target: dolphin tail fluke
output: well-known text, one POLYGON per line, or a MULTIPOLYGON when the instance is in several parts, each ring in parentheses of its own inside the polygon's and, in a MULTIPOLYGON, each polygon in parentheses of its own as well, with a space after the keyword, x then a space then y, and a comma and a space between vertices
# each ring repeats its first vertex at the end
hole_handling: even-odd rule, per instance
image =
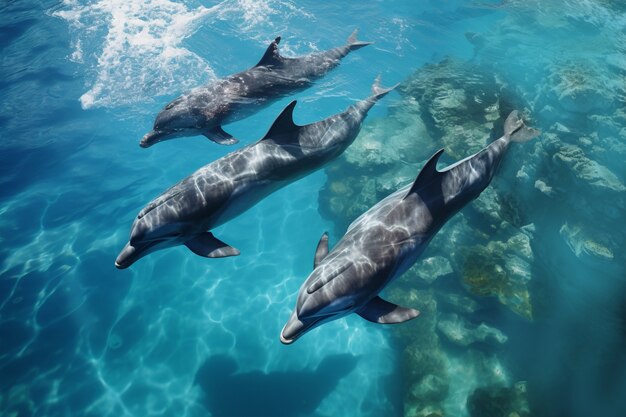
POLYGON ((359 102, 355 104, 356 108, 360 113, 365 114, 374 106, 376 102, 382 98, 399 85, 397 84, 388 88, 383 88, 380 83, 381 79, 380 74, 375 80, 372 86, 371 91, 371 96, 366 99, 359 102))
POLYGON ((399 84, 395 84, 394 86, 387 88, 382 87, 381 84, 381 75, 379 74, 375 80, 371 88, 371 92, 373 100, 378 100, 380 99, 396 88, 399 84))
POLYGON ((350 49, 350 50, 354 50, 359 49, 365 46, 372 44, 374 42, 369 42, 359 41, 357 38, 358 33, 359 29, 355 29, 352 33, 348 38, 347 42, 350 49))
POLYGON ((505 137, 511 141, 523 143, 528 141, 539 135, 542 131, 532 128, 525 125, 523 120, 519 111, 515 110, 510 113, 505 122, 504 129, 505 137))
POLYGON ((219 258, 239 255, 240 251, 228 245, 216 238, 211 232, 206 232, 184 243, 191 251, 200 256, 211 258, 219 258))

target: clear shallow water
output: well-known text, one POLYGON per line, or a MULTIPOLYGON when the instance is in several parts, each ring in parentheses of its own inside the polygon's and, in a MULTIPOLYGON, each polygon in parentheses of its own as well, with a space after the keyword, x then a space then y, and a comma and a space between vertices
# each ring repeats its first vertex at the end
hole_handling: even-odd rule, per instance
MULTIPOLYGON (((291 56, 341 45, 355 26, 360 28, 360 38, 377 42, 354 53, 312 88, 297 94, 296 122, 306 123, 329 116, 368 94, 373 79, 381 72, 385 85, 403 81, 426 63, 437 63, 447 56, 490 65, 528 104, 535 125, 549 133, 557 121, 576 131, 558 135, 550 144, 578 144, 582 137, 591 141, 584 154, 598 164, 585 172, 590 188, 578 188, 572 180, 551 200, 531 188, 512 191, 524 197, 528 221, 534 224, 532 279, 538 314, 529 322, 493 306, 481 319, 507 333, 508 341, 494 353, 503 367, 501 382, 526 381, 531 411, 536 415, 624 415, 623 394, 626 390, 625 272, 623 248, 624 192, 624 120, 614 115, 623 107, 626 41, 624 7, 617 2, 420 2, 326 4, 282 1, 146 2, 11 2, 3 4, 0 44, 2 59, 0 130, 0 409, 5 415, 216 415, 282 415, 357 416, 404 415, 406 383, 402 349, 391 328, 372 325, 355 316, 325 325, 288 347, 279 344, 278 334, 291 311, 299 285, 311 270, 314 248, 323 230, 335 231, 335 222, 319 213, 318 195, 328 178, 322 170, 273 195, 214 233, 243 252, 239 257, 212 261, 194 256, 184 247, 153 253, 125 271, 115 270, 113 261, 126 240, 133 217, 149 200, 194 170, 230 151, 198 137, 165 142, 147 150, 136 146, 162 105, 185 89, 254 65, 273 37, 282 35, 281 51, 291 56), (599 94, 571 103, 552 67, 559 62, 574 62, 599 94), (609 247, 612 257, 594 256, 589 241, 609 247), (484 39, 471 45, 465 33, 479 33, 484 39), (558 101, 568 112, 545 109, 558 101), (603 238, 585 238, 596 227, 603 238), (596 122, 598 117, 610 117, 613 124, 596 122), (593 113, 596 119, 575 123, 593 113)), ((442 403, 446 415, 468 415, 466 399, 483 377, 472 350, 446 345, 451 391, 442 403)), ((516 150, 499 176, 515 177, 521 160, 533 163, 527 174, 546 179, 561 169, 548 145, 539 145, 546 153, 516 150)), ((290 97, 228 128, 246 144, 260 138, 290 97)), ((405 104, 395 92, 376 105, 365 123, 375 123, 405 104)), ((416 141, 429 154, 439 146, 416 141)), ((477 302, 491 305, 492 297, 474 297, 477 302)))

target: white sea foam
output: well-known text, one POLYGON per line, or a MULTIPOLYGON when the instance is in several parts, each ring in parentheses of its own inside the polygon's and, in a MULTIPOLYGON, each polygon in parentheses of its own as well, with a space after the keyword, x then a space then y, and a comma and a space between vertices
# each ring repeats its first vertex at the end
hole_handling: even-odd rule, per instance
MULTIPOLYGON (((308 20, 315 20, 315 16, 296 6, 292 2, 285 0, 226 0, 221 3, 216 17, 223 21, 227 21, 229 26, 225 34, 239 38, 256 41, 261 47, 266 47, 271 39, 280 34, 290 33, 293 29, 294 18, 302 18, 308 20)), ((303 39, 297 42, 281 43, 280 49, 282 54, 291 55, 318 50, 316 45, 303 39)))
POLYGON ((63 0, 60 9, 51 14, 68 22, 71 30, 73 52, 69 58, 86 66, 88 90, 79 98, 83 108, 106 107, 150 101, 152 97, 184 91, 216 77, 212 66, 199 56, 185 47, 182 42, 194 33, 201 24, 228 21, 241 37, 265 43, 273 35, 263 32, 277 29, 272 22, 286 23, 289 18, 295 16, 311 17, 290 2, 270 0, 226 0, 210 7, 194 7, 168 0, 146 0, 138 1, 112 0, 97 0, 84 4, 76 0, 63 0))
POLYGON ((188 89, 207 74, 213 76, 211 68, 196 55, 181 46, 181 42, 191 35, 201 20, 213 12, 215 8, 200 7, 190 10, 184 5, 167 0, 146 0, 142 2, 128 2, 121 0, 101 0, 84 6, 73 0, 64 0, 64 9, 53 14, 70 23, 73 33, 73 59, 77 61, 84 60, 86 65, 94 65, 96 74, 93 84, 80 98, 83 108, 98 106, 109 106, 141 100, 150 95, 166 94, 174 84, 188 89), (94 63, 90 57, 99 53, 94 63), (92 50, 89 57, 85 56, 86 50, 92 50), (179 76, 184 68, 185 77, 179 76), (101 51, 97 50, 99 44, 103 45, 101 51))

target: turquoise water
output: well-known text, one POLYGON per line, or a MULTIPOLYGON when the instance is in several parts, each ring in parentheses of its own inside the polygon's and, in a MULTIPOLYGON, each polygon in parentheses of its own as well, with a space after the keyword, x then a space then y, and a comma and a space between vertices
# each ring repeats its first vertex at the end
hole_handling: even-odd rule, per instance
MULTIPOLYGON (((0 8, 0 97, 0 414, 4 416, 319 416, 508 415, 507 398, 494 397, 479 412, 468 398, 480 387, 516 387, 528 405, 516 408, 518 416, 626 416, 626 260, 622 249, 626 243, 626 112, 626 8, 621 1, 457 1, 337 2, 262 0, 190 1, 149 0, 133 1, 5 1, 0 8), (506 334, 506 342, 458 344, 442 328, 450 316, 443 303, 435 310, 414 300, 424 323, 440 323, 424 335, 436 337, 447 389, 434 396, 415 390, 410 376, 421 373, 405 361, 408 339, 419 336, 420 325, 376 326, 355 315, 321 326, 290 346, 280 344, 278 336, 293 307, 298 287, 311 271, 315 247, 323 231, 331 231, 331 244, 339 239, 351 217, 340 218, 322 207, 323 193, 352 160, 347 156, 277 192, 213 233, 242 252, 238 257, 214 260, 197 257, 183 247, 156 252, 121 272, 113 266, 138 210, 172 184, 231 150, 198 137, 173 140, 142 150, 137 143, 163 105, 189 88, 254 65, 272 39, 282 34, 281 53, 291 57, 342 45, 356 26, 362 39, 376 43, 351 54, 339 66, 309 89, 297 94, 296 123, 308 123, 328 117, 367 95, 378 73, 386 85, 404 83, 447 58, 481 67, 509 92, 544 136, 514 149, 493 184, 499 195, 512 195, 510 228, 527 237, 532 255, 519 265, 532 301, 532 319, 493 294, 481 295, 462 285, 471 264, 452 262, 452 271, 431 285, 415 281, 415 288, 444 296, 454 291, 475 308, 462 318, 474 326, 483 323, 506 334)), ((446 142, 446 137, 420 135, 429 120, 403 117, 418 86, 400 88, 373 107, 352 153, 374 136, 384 156, 386 141, 408 143, 419 155, 410 162, 394 151, 384 167, 405 167, 413 176, 426 158, 446 142)), ((444 256, 474 244, 472 231, 489 221, 477 214, 491 197, 483 195, 437 236, 425 257, 444 256)), ((226 127, 246 145, 262 137, 278 113, 293 98, 285 98, 251 117, 226 127)), ((475 116, 470 107, 451 118, 465 128, 475 116)), ((365 178, 351 185, 357 195, 369 194, 365 178)), ((498 255, 512 259, 518 249, 512 244, 498 255)), ((502 229, 494 229, 481 238, 502 239, 502 229)), ((401 282, 396 289, 409 295, 413 283, 401 282)), ((474 78, 460 80, 461 89, 469 90, 474 78)), ((451 81, 443 74, 438 86, 451 81)))

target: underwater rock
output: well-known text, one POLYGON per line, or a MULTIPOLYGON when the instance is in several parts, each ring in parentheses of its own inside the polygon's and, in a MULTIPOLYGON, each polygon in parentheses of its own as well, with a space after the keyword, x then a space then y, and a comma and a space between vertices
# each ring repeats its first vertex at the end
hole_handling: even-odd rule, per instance
POLYGON ((383 120, 376 120, 364 126, 356 140, 335 163, 328 165, 326 169, 328 180, 319 195, 320 214, 334 221, 337 233, 342 234, 351 222, 383 198, 413 180, 417 174, 420 163, 430 157, 433 151, 430 138, 419 116, 419 106, 415 100, 406 99, 383 120))
MULTIPOLYGON (((588 254, 596 250, 606 255, 590 255, 609 258, 611 253, 616 257, 621 255, 616 249, 626 243, 626 234, 615 229, 614 223, 622 221, 626 207, 626 187, 623 180, 626 174, 623 161, 626 156, 626 148, 620 139, 609 137, 600 138, 595 132, 587 135, 582 135, 571 130, 571 135, 564 132, 558 133, 553 125, 552 130, 543 135, 542 145, 543 159, 550 164, 538 173, 535 188, 552 198, 557 205, 553 208, 563 213, 564 217, 561 224, 566 223, 571 226, 560 229, 560 234, 568 243, 576 255, 588 254), (570 229, 575 225, 584 224, 594 218, 594 237, 587 240, 596 242, 609 251, 590 243, 595 249, 582 250, 586 246, 575 242, 578 238, 568 236, 576 233, 570 229)), ((622 120, 621 112, 615 116, 611 120, 622 120)), ((594 123, 605 119, 592 117, 594 123)))
MULTIPOLYGON (((470 348, 459 356, 450 354, 442 348, 439 334, 443 333, 438 327, 439 309, 432 290, 403 289, 396 286, 388 295, 389 299, 395 303, 419 308, 422 314, 416 319, 405 323, 401 326, 392 326, 392 333, 402 351, 402 367, 405 384, 404 416, 459 415, 460 409, 448 409, 450 404, 463 405, 468 395, 477 387, 487 385, 505 386, 508 379, 507 373, 497 356, 470 348)), ((498 345, 506 341, 506 336, 499 331, 485 325, 473 326, 454 313, 442 317, 444 321, 449 320, 463 323, 461 327, 467 332, 465 340, 468 347, 477 342, 482 341, 498 345), (470 339, 476 340, 469 344, 470 339)))
POLYGON ((553 155, 553 160, 556 164, 566 168, 576 181, 589 186, 600 192, 604 192, 608 191, 615 192, 621 192, 626 191, 626 187, 622 183, 616 175, 604 166, 593 160, 589 159, 581 149, 574 145, 563 145, 559 151, 553 155))
POLYGON ((532 278, 530 266, 534 258, 530 243, 530 237, 523 233, 519 233, 504 241, 492 241, 486 245, 476 245, 463 250, 463 257, 462 278, 463 282, 471 293, 482 296, 495 296, 503 304, 519 315, 531 320, 533 316, 531 299, 529 287, 529 283, 532 278))
POLYGON ((606 80, 612 79, 604 74, 604 70, 599 68, 596 62, 589 60, 585 61, 581 60, 575 61, 568 60, 567 62, 553 63, 548 80, 551 86, 549 95, 564 111, 584 114, 606 110, 614 104, 615 95, 612 86, 606 80))
POLYGON ((554 191, 552 187, 548 185, 542 180, 538 179, 539 180, 536 180, 534 185, 537 190, 548 196, 552 196, 554 195, 554 191))
POLYGON ((413 99, 409 98, 403 101, 384 122, 366 124, 362 130, 356 142, 346 150, 344 154, 346 162, 356 167, 362 172, 383 168, 387 169, 396 165, 399 160, 408 164, 417 163, 429 156, 417 143, 427 144, 430 139, 425 126, 420 117, 420 105, 413 99))
POLYGON ((468 315, 473 313, 477 311, 480 305, 474 300, 466 296, 456 293, 452 293, 448 291, 441 291, 436 293, 437 301, 441 304, 445 304, 447 307, 456 312, 464 315, 468 315))
POLYGON ((534 235, 536 231, 536 227, 534 223, 530 223, 520 228, 520 230, 530 238, 532 238, 534 235))
POLYGON ((440 402, 445 399, 448 391, 448 383, 444 378, 432 374, 428 374, 417 383, 413 384, 410 388, 410 396, 414 398, 419 398, 421 402, 432 403, 440 402))
POLYGON ((622 136, 622 132, 624 128, 624 123, 625 121, 623 116, 619 111, 614 114, 594 114, 589 116, 588 119, 590 123, 590 127, 598 136, 602 138, 614 136, 622 136))
POLYGON ((560 234, 574 254, 579 258, 585 255, 604 260, 611 260, 615 257, 613 251, 608 247, 591 238, 589 232, 585 231, 580 225, 571 226, 566 222, 560 229, 560 234))
MULTIPOLYGON (((329 165, 326 170, 328 181, 319 194, 320 211, 323 216, 334 221, 337 233, 343 233, 351 221, 381 199, 414 180, 420 168, 437 148, 445 147, 446 151, 443 158, 451 161, 462 159, 479 150, 502 133, 504 119, 512 108, 511 103, 520 102, 491 72, 475 64, 447 58, 439 63, 422 67, 401 84, 398 90, 402 97, 401 102, 390 110, 387 118, 369 120, 353 144, 336 163, 329 165)), ((480 200, 478 208, 495 223, 501 221, 498 217, 499 201, 493 190, 488 189, 480 200)))
POLYGON ((498 329, 489 326, 483 323, 477 326, 471 324, 456 314, 452 313, 450 314, 441 315, 437 325, 439 332, 445 336, 448 341, 460 346, 467 346, 479 342, 495 344, 504 344, 509 339, 506 335, 498 329))
POLYGON ((494 224, 499 224, 502 220, 500 214, 501 208, 496 191, 494 187, 489 187, 481 193, 480 198, 476 199, 472 204, 472 208, 487 217, 487 221, 494 224))
POLYGON ((562 213, 561 226, 557 231, 576 257, 583 260, 609 260, 624 257, 619 248, 626 244, 626 233, 614 225, 623 221, 626 208, 626 187, 623 180, 625 174, 623 161, 626 156, 626 149, 621 149, 617 140, 606 137, 601 139, 594 133, 587 135, 562 136, 554 131, 544 134, 543 149, 545 153, 544 159, 550 163, 540 173, 535 183, 535 188, 551 198, 550 211, 562 213), (593 227, 581 227, 589 222, 593 218, 593 227))
POLYGON ((600 151, 598 157, 610 150, 610 154, 616 154, 622 157, 622 162, 626 157, 626 126, 626 116, 618 112, 613 115, 593 115, 589 116, 589 129, 593 132, 589 135, 580 137, 579 143, 585 148, 596 149, 600 151))
POLYGON ((419 103, 422 118, 430 136, 434 138, 441 138, 447 154, 454 159, 460 159, 485 146, 496 124, 502 118, 503 113, 512 109, 505 87, 488 71, 477 65, 451 58, 447 58, 436 64, 429 64, 418 70, 399 87, 399 92, 406 98, 413 98, 419 103))
POLYGON ((449 260, 441 256, 433 256, 417 262, 412 268, 415 268, 415 274, 422 280, 429 284, 431 284, 439 278, 453 273, 454 272, 450 263, 449 260))
POLYGON ((440 346, 439 338, 436 331, 437 311, 437 305, 431 290, 420 291, 412 289, 407 291, 396 286, 389 294, 389 299, 393 302, 402 305, 417 307, 421 313, 418 319, 407 322, 401 326, 393 326, 393 336, 398 342, 402 348, 402 367, 406 386, 405 395, 405 416, 421 416, 430 414, 423 414, 424 410, 432 410, 431 413, 440 409, 440 402, 447 396, 448 390, 447 360, 440 346))
POLYGON ((526 397, 526 386, 525 382, 519 382, 512 387, 502 386, 493 386, 477 388, 469 397, 467 401, 467 409, 471 417, 526 417, 530 416, 530 411, 528 401, 526 397))
POLYGON ((427 406, 418 411, 415 407, 405 409, 404 417, 444 417, 445 415, 443 409, 439 407, 433 406, 427 406))
POLYGON ((466 407, 469 398, 475 390, 484 387, 508 387, 510 378, 506 369, 496 354, 490 353, 486 353, 482 350, 467 348, 458 349, 456 354, 451 354, 447 355, 447 370, 449 377, 449 394, 443 404, 446 416, 453 416, 468 415, 468 411, 466 407))
MULTIPOLYGON (((533 232, 521 230, 533 221, 525 213, 524 194, 535 193, 536 167, 527 161, 537 158, 537 144, 522 150, 512 146, 510 157, 517 164, 501 167, 512 171, 498 176, 492 187, 487 188, 476 201, 450 220, 433 240, 422 259, 398 279, 385 296, 394 303, 419 309, 421 313, 418 318, 391 328, 392 335, 401 348, 405 387, 405 416, 439 416, 456 414, 445 409, 452 396, 465 398, 472 392, 464 380, 455 375, 459 369, 477 381, 472 384, 505 384, 506 373, 497 358, 470 348, 477 343, 502 344, 507 336, 490 327, 471 324, 466 318, 480 308, 479 302, 461 292, 466 291, 479 296, 495 296, 504 305, 526 318, 533 318, 528 285, 531 279, 530 268, 533 257, 530 242, 533 232), (441 346, 441 338, 450 336, 444 328, 455 321, 450 318, 455 317, 464 333, 461 344, 471 351, 459 359, 452 358, 441 346), (457 273, 463 281, 452 280, 458 291, 440 290, 443 283, 436 281, 457 273), (451 315, 442 317, 438 302, 451 315), (419 290, 416 281, 433 287, 419 290), (525 174, 516 179, 515 172, 523 168, 525 174)), ((493 73, 475 64, 446 58, 440 63, 420 68, 398 87, 402 100, 382 119, 370 119, 353 144, 340 159, 326 167, 327 181, 319 195, 320 214, 333 222, 338 234, 343 234, 350 223, 380 200, 413 180, 426 160, 439 148, 445 147, 444 162, 449 163, 468 157, 502 134, 504 119, 513 108, 523 109, 522 100, 502 83, 493 73)))

